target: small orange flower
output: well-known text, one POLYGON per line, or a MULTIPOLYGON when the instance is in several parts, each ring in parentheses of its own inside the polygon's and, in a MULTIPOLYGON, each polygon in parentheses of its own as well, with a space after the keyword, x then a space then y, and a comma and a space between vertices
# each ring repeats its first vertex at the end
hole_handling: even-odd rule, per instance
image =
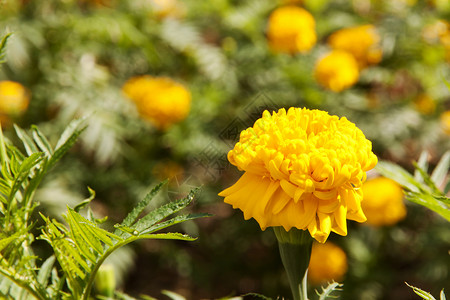
POLYGON ((362 208, 367 218, 367 223, 374 226, 393 225, 406 217, 406 208, 403 202, 403 192, 401 186, 393 180, 383 177, 378 177, 366 181, 362 187, 364 197, 362 203, 362 208))
POLYGON ((125 83, 122 89, 125 95, 134 102, 141 116, 155 125, 159 129, 163 130, 184 119, 189 113, 191 101, 191 94, 184 86, 166 77, 154 77, 146 75, 132 78, 125 83))
POLYGON ((335 281, 341 281, 348 269, 346 253, 339 247, 331 242, 329 242, 322 244, 314 243, 312 249, 308 272, 308 280, 313 284, 318 285, 326 282, 335 281))
POLYGON ((239 141, 228 154, 228 160, 240 170, 245 171, 241 178, 232 186, 218 194, 225 197, 224 201, 243 211, 245 219, 254 218, 262 228, 281 226, 287 231, 294 227, 301 230, 308 230, 311 236, 320 242, 325 242, 331 231, 343 235, 347 234, 346 219, 362 222, 366 220, 360 205, 362 198, 361 184, 365 179, 365 172, 376 165, 378 159, 372 152, 372 145, 355 125, 343 117, 331 116, 325 111, 291 108, 288 111, 281 109, 271 115, 268 111, 264 112, 262 118, 258 119, 253 126, 241 132, 239 141))
POLYGON ((279 8, 272 12, 269 18, 267 30, 267 35, 270 47, 276 52, 292 53, 307 52, 315 45, 317 39, 315 29, 315 21, 312 15, 304 9, 293 5, 287 5, 279 8))
POLYGON ((365 25, 361 26, 353 27, 339 30, 334 33, 329 37, 328 42, 331 48, 338 50, 343 50, 353 55, 361 69, 369 65, 379 63, 382 57, 382 52, 380 44, 380 37, 373 25, 365 25))
POLYGON ((348 88, 355 84, 358 80, 359 76, 358 64, 354 57, 347 52, 340 50, 333 50, 326 55, 319 59, 315 66, 314 75, 319 84, 335 92, 339 92, 348 88))

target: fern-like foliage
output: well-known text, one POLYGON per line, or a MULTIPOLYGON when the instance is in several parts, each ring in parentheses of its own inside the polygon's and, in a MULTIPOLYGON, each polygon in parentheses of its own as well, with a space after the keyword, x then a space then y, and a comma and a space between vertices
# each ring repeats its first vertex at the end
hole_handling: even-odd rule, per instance
MULTIPOLYGON (((413 286, 407 283, 405 284, 413 290, 415 294, 419 295, 422 299, 429 300, 437 300, 431 294, 419 288, 413 286)), ((441 290, 440 295, 440 300, 446 300, 446 297, 444 291, 445 290, 441 290)))
POLYGON ((92 212, 88 207, 86 217, 79 213, 95 197, 95 193, 90 189, 91 196, 73 208, 68 207, 67 212, 64 216, 65 224, 40 214, 45 223, 38 238, 49 243, 55 254, 48 258, 38 267, 39 258, 33 253, 32 244, 35 238, 31 230, 33 226, 31 214, 38 204, 33 202, 33 196, 43 177, 71 147, 82 132, 81 121, 74 121, 64 132, 54 148, 37 127, 32 127, 31 135, 18 127, 15 127, 18 136, 23 143, 26 154, 22 153, 19 149, 6 142, 0 130, 0 156, 1 160, 0 185, 0 299, 89 299, 96 274, 105 259, 116 250, 134 241, 144 239, 165 239, 191 241, 196 239, 180 233, 160 233, 156 232, 171 226, 192 219, 208 216, 208 214, 188 214, 169 217, 183 209, 191 203, 198 189, 192 190, 186 197, 167 204, 147 213, 144 210, 166 182, 159 184, 130 212, 122 223, 115 226, 115 232, 110 232, 100 227, 102 220, 95 219, 92 212))
POLYGON ((4 63, 7 60, 5 59, 6 53, 6 47, 7 41, 10 37, 13 34, 9 33, 4 36, 0 42, 0 64, 4 63))
POLYGON ((89 212, 87 218, 69 207, 65 217, 68 227, 56 221, 42 216, 47 225, 40 238, 47 241, 52 247, 64 273, 71 293, 70 299, 88 299, 98 269, 105 260, 113 251, 134 241, 144 239, 165 239, 191 241, 196 239, 180 233, 155 233, 160 230, 181 222, 207 216, 209 214, 190 214, 177 216, 164 221, 167 217, 183 209, 190 204, 198 189, 191 191, 186 198, 180 199, 162 206, 146 214, 142 218, 138 218, 148 204, 161 188, 164 182, 155 187, 128 215, 122 223, 116 225, 116 232, 112 232, 102 229, 89 212))
POLYGON ((0 162, 1 166, 0 175, 0 296, 10 299, 20 299, 29 294, 41 299, 40 295, 45 293, 45 289, 38 283, 43 273, 38 272, 36 266, 36 258, 31 248, 34 237, 31 231, 33 224, 30 220, 33 211, 37 205, 33 200, 35 192, 45 175, 55 164, 73 145, 83 130, 80 126, 82 121, 78 120, 71 123, 62 134, 55 147, 52 147, 39 128, 33 127, 30 134, 16 126, 15 131, 22 142, 26 153, 22 153, 18 148, 6 142, 0 129, 0 162))

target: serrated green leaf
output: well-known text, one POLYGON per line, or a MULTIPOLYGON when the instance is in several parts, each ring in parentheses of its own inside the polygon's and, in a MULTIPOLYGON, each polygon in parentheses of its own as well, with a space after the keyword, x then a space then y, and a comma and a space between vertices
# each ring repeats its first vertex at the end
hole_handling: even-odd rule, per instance
POLYGON ((199 188, 197 188, 189 192, 189 193, 185 198, 176 200, 171 202, 156 209, 150 212, 138 221, 131 227, 140 232, 145 230, 169 216, 181 210, 191 203, 195 194, 198 192, 199 188))
POLYGON ((0 239, 0 252, 4 249, 12 242, 18 240, 21 235, 23 239, 25 237, 24 232, 20 231, 21 232, 17 232, 10 236, 5 238, 0 239))
POLYGON ((450 221, 450 211, 449 207, 444 204, 443 201, 439 201, 434 197, 431 195, 426 193, 422 193, 408 192, 406 195, 407 200, 418 204, 426 207, 441 215, 443 217, 448 221, 450 221))
MULTIPOLYGON (((70 148, 74 145, 78 138, 81 133, 83 132, 84 128, 79 130, 75 130, 67 139, 64 139, 64 143, 58 146, 59 142, 59 140, 56 149, 51 157, 48 162, 48 168, 50 169, 61 157, 65 155, 70 148)), ((66 131, 63 132, 63 136, 66 133, 67 129, 66 127, 66 131)))
POLYGON ((81 118, 71 121, 69 124, 61 135, 55 147, 56 150, 62 147, 67 144, 69 140, 73 139, 74 136, 79 136, 80 133, 84 131, 85 127, 80 128, 81 124, 85 122, 85 118, 81 118))
POLYGON ((196 214, 190 214, 177 216, 171 219, 154 225, 140 233, 141 234, 145 234, 152 233, 156 231, 161 230, 168 227, 190 220, 193 220, 198 218, 209 217, 213 215, 206 213, 198 213, 196 214))
POLYGON ((36 144, 40 149, 43 152, 49 157, 53 154, 53 149, 49 142, 45 136, 40 130, 37 126, 33 125, 32 128, 32 133, 33 139, 36 144))
POLYGON ((405 282, 405 283, 408 287, 412 288, 414 292, 422 298, 428 300, 436 300, 431 294, 418 288, 408 284, 408 283, 405 282))
POLYGON ((389 178, 397 182, 401 185, 412 191, 417 192, 420 190, 421 186, 414 178, 412 175, 398 165, 389 162, 383 161, 379 161, 375 169, 384 176, 389 178))
MULTIPOLYGON (((420 156, 417 162, 418 167, 425 171, 426 172, 428 172, 428 159, 429 155, 427 151, 423 151, 420 156)), ((414 173, 414 178, 415 180, 420 182, 423 181, 423 180, 420 173, 416 169, 414 173)))
POLYGON ((122 226, 127 227, 131 226, 136 220, 139 216, 153 199, 160 190, 164 184, 165 185, 168 181, 169 180, 165 180, 153 188, 150 193, 147 194, 142 201, 140 201, 126 217, 121 224, 122 226))
POLYGON ((39 153, 34 153, 32 154, 24 160, 20 166, 19 170, 18 170, 9 195, 10 199, 13 199, 16 193, 24 181, 29 177, 30 173, 31 170, 38 165, 43 158, 42 153, 38 152, 39 153))
POLYGON ((29 156, 34 153, 39 152, 39 150, 33 141, 23 129, 14 124, 14 128, 16 132, 17 135, 22 142, 24 146, 26 152, 29 156))
POLYGON ((188 235, 179 233, 162 233, 158 234, 143 234, 138 236, 138 239, 154 239, 173 240, 194 241, 197 239, 188 235))
POLYGON ((440 187, 444 182, 448 173, 450 166, 450 151, 447 151, 442 157, 438 164, 435 168, 433 172, 432 171, 431 179, 437 187, 440 187))
POLYGON ((430 191, 430 192, 439 194, 441 193, 440 190, 439 190, 431 179, 431 178, 425 171, 418 167, 416 163, 413 162, 416 172, 417 170, 421 175, 422 180, 423 178, 423 184, 422 184, 418 182, 417 184, 421 186, 420 187, 419 189, 425 191, 430 191))

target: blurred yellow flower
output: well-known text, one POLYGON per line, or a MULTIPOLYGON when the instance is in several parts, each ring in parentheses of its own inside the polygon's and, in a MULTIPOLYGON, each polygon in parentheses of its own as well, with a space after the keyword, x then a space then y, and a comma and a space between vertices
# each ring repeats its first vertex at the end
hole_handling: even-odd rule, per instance
POLYGON ((348 269, 346 253, 339 247, 331 242, 328 242, 324 244, 313 243, 310 261, 308 269, 308 279, 312 284, 317 285, 332 281, 341 281, 348 269))
POLYGON ((342 29, 335 32, 328 39, 328 43, 332 49, 343 50, 353 55, 358 63, 358 65, 361 69, 369 65, 379 63, 382 57, 382 52, 380 44, 380 37, 373 25, 364 25, 360 26, 342 29))
POLYGON ((125 83, 122 89, 125 95, 135 103, 139 113, 144 119, 148 120, 152 123, 159 129, 166 129, 173 124, 185 119, 189 112, 191 101, 191 94, 184 86, 167 77, 154 77, 146 75, 132 78, 125 83))
POLYGON ((291 108, 288 111, 281 109, 271 115, 268 111, 264 112, 262 118, 258 119, 253 126, 241 132, 240 140, 228 154, 228 160, 240 170, 245 171, 241 178, 232 186, 218 194, 225 197, 224 201, 243 211, 245 219, 254 218, 263 230, 268 227, 281 226, 287 231, 293 227, 303 230, 308 229, 312 237, 323 243, 332 231, 342 235, 347 235, 346 219, 364 222, 366 219, 361 209, 362 192, 360 188, 365 178, 365 172, 376 166, 377 158, 372 152, 372 144, 356 126, 344 117, 331 116, 325 111, 291 108))
POLYGON ((309 51, 315 44, 317 39, 315 29, 315 21, 312 15, 304 9, 293 5, 289 5, 287 6, 283 6, 272 12, 269 18, 267 30, 267 34, 269 45, 275 52, 296 53, 309 51))
POLYGON ((419 96, 414 99, 414 105, 417 111, 421 112, 423 114, 428 115, 433 114, 436 108, 436 104, 435 102, 429 95, 425 94, 420 94, 419 96))
POLYGON ((338 50, 334 50, 319 59, 315 66, 314 75, 319 84, 335 92, 339 92, 350 87, 358 81, 359 75, 358 64, 354 57, 346 51, 338 50))
POLYGON ((434 43, 436 42, 443 37, 444 37, 449 34, 450 26, 449 22, 443 20, 439 20, 435 22, 424 27, 424 28, 422 32, 422 36, 426 41, 430 43, 434 43))
POLYGON ((374 226, 393 225, 406 217, 406 208, 403 202, 403 192, 401 186, 393 180, 383 177, 378 177, 366 181, 362 187, 364 198, 362 202, 362 208, 367 218, 367 223, 374 226))
POLYGON ((450 135, 450 110, 446 110, 448 111, 443 112, 440 117, 440 123, 443 130, 445 134, 450 135))
POLYGON ((185 8, 182 3, 181 3, 177 0, 151 0, 150 2, 153 11, 158 18, 165 18, 169 17, 176 18, 180 18, 184 17, 185 13, 185 8))
POLYGON ((0 81, 0 121, 4 124, 9 122, 11 118, 17 117, 24 112, 28 108, 29 102, 29 94, 26 88, 19 83, 12 81, 0 81))

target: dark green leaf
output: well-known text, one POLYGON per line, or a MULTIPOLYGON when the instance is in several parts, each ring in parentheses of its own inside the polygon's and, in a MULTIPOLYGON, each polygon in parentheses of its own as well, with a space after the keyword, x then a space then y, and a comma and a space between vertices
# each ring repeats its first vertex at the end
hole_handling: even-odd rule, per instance
POLYGON ((154 225, 140 233, 141 234, 145 234, 152 233, 159 230, 172 226, 176 224, 195 219, 200 218, 213 216, 211 214, 205 213, 198 213, 196 214, 190 214, 177 216, 171 219, 154 225))
POLYGON ((43 157, 41 153, 37 152, 39 153, 34 153, 32 154, 24 160, 20 166, 9 195, 10 199, 14 198, 15 195, 18 190, 22 184, 30 175, 30 171, 39 164, 43 157))
POLYGON ((14 127, 17 135, 22 142, 25 148, 26 153, 29 155, 30 155, 39 151, 32 139, 28 135, 24 130, 14 124, 14 127))
POLYGON ((165 180, 153 188, 150 193, 147 194, 144 199, 137 204, 130 213, 129 213, 121 224, 122 225, 126 227, 131 226, 152 200, 160 190, 164 184, 165 185, 168 181, 169 180, 165 180))
POLYGON ((185 198, 176 200, 171 202, 156 209, 150 212, 138 221, 131 227, 140 232, 147 229, 153 225, 159 222, 165 218, 179 211, 189 205, 193 199, 194 195, 198 192, 199 188, 196 188, 189 193, 185 198))
POLYGON ((95 198, 95 191, 88 187, 89 194, 90 194, 89 198, 86 199, 81 202, 74 207, 73 210, 76 212, 78 212, 88 204, 95 198))

